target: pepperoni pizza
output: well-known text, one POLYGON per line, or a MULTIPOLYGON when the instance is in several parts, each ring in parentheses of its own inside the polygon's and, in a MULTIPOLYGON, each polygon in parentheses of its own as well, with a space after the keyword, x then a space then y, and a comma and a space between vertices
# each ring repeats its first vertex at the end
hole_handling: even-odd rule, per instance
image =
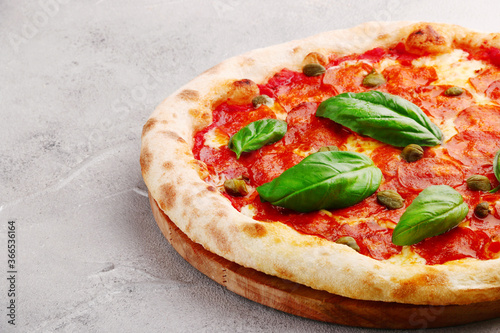
POLYGON ((474 32, 458 26, 422 23, 369 23, 355 28, 325 33, 307 39, 258 50, 228 60, 204 73, 164 101, 144 125, 141 154, 142 173, 151 195, 159 206, 190 239, 224 258, 259 271, 350 298, 416 304, 466 304, 500 299, 500 191, 496 192, 500 178, 500 35, 474 32))

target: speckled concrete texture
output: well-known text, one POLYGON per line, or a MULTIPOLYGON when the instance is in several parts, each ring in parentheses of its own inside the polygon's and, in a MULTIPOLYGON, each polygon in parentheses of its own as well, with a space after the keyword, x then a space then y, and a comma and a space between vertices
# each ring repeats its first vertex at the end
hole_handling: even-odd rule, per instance
MULTIPOLYGON (((141 127, 155 106, 176 89, 200 73, 228 57, 256 48, 305 37, 322 31, 350 27, 372 20, 421 20, 454 23, 482 31, 500 31, 499 4, 491 1, 409 1, 397 0, 357 1, 339 0, 265 1, 195 0, 181 1, 81 0, 0 1, 0 138, 0 332, 359 332, 372 331, 322 323, 289 315, 249 301, 221 287, 194 269, 177 254, 163 237, 154 221, 140 173, 139 156, 141 127), (15 221, 15 297, 9 297, 7 244, 9 221, 15 221), (15 326, 8 323, 9 301, 15 298, 15 326)), ((499 332, 500 319, 454 328, 454 332, 499 332)), ((425 327, 424 319, 416 328, 425 327)))

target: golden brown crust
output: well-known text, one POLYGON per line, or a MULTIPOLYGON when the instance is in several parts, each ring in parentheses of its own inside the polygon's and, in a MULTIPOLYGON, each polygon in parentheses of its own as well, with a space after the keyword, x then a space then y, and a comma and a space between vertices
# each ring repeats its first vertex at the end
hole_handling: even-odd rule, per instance
MULTIPOLYGON (((236 263, 322 290, 351 298, 403 303, 445 305, 500 300, 500 259, 482 261, 465 259, 434 266, 375 260, 360 254, 350 248, 313 236, 303 235, 281 223, 259 222, 238 212, 216 189, 203 181, 207 174, 206 165, 194 159, 191 151, 193 133, 209 124, 212 120, 211 107, 227 96, 236 103, 245 103, 258 93, 256 82, 263 82, 283 67, 300 70, 304 60, 310 53, 343 55, 362 52, 378 46, 394 46, 402 41, 412 53, 440 53, 451 49, 456 45, 475 45, 484 42, 499 46, 499 35, 473 32, 458 26, 439 24, 396 22, 389 23, 371 22, 351 29, 328 32, 302 40, 253 51, 241 56, 229 59, 205 72, 160 104, 145 125, 143 130, 140 162, 144 179, 151 194, 159 206, 184 233, 208 250, 236 263)), ((309 56, 319 62, 320 57, 309 56)))

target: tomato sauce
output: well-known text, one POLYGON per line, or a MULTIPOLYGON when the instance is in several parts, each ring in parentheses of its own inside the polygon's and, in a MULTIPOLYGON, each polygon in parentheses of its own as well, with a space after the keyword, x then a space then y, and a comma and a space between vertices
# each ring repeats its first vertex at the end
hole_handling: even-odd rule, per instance
MULTIPOLYGON (((431 85, 439 77, 432 67, 412 67, 411 63, 417 56, 406 52, 403 43, 391 49, 376 48, 367 52, 343 57, 331 57, 325 74, 318 77, 309 77, 286 68, 276 73, 267 83, 259 85, 260 93, 272 97, 287 113, 288 130, 285 136, 277 142, 252 152, 243 153, 239 159, 226 145, 214 148, 205 144, 205 135, 214 128, 228 138, 249 123, 259 119, 276 118, 274 113, 267 105, 256 109, 251 105, 229 105, 223 102, 213 110, 213 124, 195 134, 193 152, 195 157, 206 164, 212 176, 207 181, 221 185, 221 180, 245 176, 250 194, 240 197, 227 195, 221 186, 221 193, 239 210, 251 204, 255 213, 254 218, 261 221, 279 221, 304 234, 315 235, 333 241, 345 236, 353 237, 359 246, 361 253, 377 260, 384 260, 401 253, 403 247, 394 245, 391 240, 393 230, 405 209, 422 190, 431 185, 448 184, 461 193, 469 207, 469 214, 459 226, 447 232, 412 245, 412 249, 432 265, 464 258, 489 259, 498 257, 500 252, 500 191, 494 194, 469 191, 464 181, 469 175, 478 174, 487 176, 494 187, 499 185, 493 173, 492 160, 496 151, 500 149, 500 107, 477 105, 469 91, 457 97, 444 96, 444 92, 449 86, 431 85), (394 189, 405 199, 405 208, 390 211, 376 202, 376 194, 351 207, 336 210, 300 213, 262 202, 255 188, 277 177, 283 172, 298 163, 309 154, 324 146, 333 145, 345 151, 352 148, 357 139, 371 148, 353 147, 368 155, 381 170, 384 178, 379 190, 394 189), (358 92, 371 90, 362 85, 362 80, 372 69, 375 64, 387 58, 397 60, 397 64, 383 70, 387 83, 375 89, 404 97, 417 105, 438 125, 452 118, 458 133, 438 147, 424 147, 424 158, 414 163, 408 163, 400 158, 401 149, 363 137, 328 119, 314 116, 320 101, 344 92, 358 92), (493 212, 485 218, 478 218, 472 213, 476 204, 486 201, 493 212)), ((469 81, 477 91, 492 96, 500 95, 500 69, 492 66, 469 81)), ((483 50, 470 52, 472 58, 487 61, 494 65, 500 65, 500 50, 483 50)))

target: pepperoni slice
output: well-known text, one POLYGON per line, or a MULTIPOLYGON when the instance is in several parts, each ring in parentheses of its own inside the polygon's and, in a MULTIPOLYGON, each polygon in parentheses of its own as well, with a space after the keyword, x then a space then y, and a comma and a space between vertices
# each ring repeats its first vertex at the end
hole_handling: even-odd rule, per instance
POLYGON ((441 235, 429 238, 412 246, 413 250, 425 259, 428 265, 442 264, 448 261, 466 258, 488 259, 485 254, 486 247, 490 242, 490 237, 482 231, 475 232, 468 228, 457 227, 441 235))
POLYGON ((411 190, 420 191, 432 185, 448 185, 453 187, 461 185, 464 181, 464 177, 461 169, 452 162, 444 159, 436 158, 425 158, 412 163, 402 163, 398 169, 398 179, 401 185, 411 190))
POLYGON ((494 81, 500 80, 500 71, 499 69, 490 67, 481 72, 479 75, 474 78, 470 78, 469 80, 471 84, 477 92, 482 92, 483 94, 494 81))
POLYGON ((281 151, 277 152, 275 147, 263 147, 257 154, 258 156, 249 167, 249 175, 252 182, 258 186, 271 181, 280 175, 286 170, 300 162, 304 158, 289 151, 281 151))
POLYGON ((362 86, 362 82, 365 76, 372 70, 371 66, 363 62, 359 62, 353 65, 348 65, 346 66, 342 65, 329 68, 326 72, 323 78, 323 83, 324 85, 333 87, 338 93, 351 92, 360 92, 368 90, 362 86))
POLYGON ((500 132, 491 132, 485 131, 467 130, 455 135, 446 145, 447 152, 451 157, 460 162, 470 170, 469 174, 483 174, 486 172, 492 173, 492 169, 493 157, 500 147, 500 132))
POLYGON ((500 220, 496 218, 492 215, 490 214, 485 218, 481 219, 476 217, 477 216, 473 216, 470 222, 470 225, 471 229, 478 230, 482 230, 491 237, 495 237, 495 236, 500 234, 500 220))
POLYGON ((303 73, 291 71, 292 70, 284 69, 271 78, 265 88, 261 88, 261 90, 270 89, 278 99, 281 105, 288 111, 289 111, 302 102, 319 102, 325 99, 326 97, 334 94, 333 90, 321 89, 321 76, 311 77, 306 77, 303 73))
POLYGON ((500 132, 500 106, 490 105, 474 105, 460 112, 454 122, 457 130, 460 132, 468 130, 478 130, 487 131, 500 132))
POLYGON ((207 164, 208 168, 212 170, 216 173, 226 176, 228 178, 234 178, 246 173, 246 168, 242 163, 243 159, 237 160, 235 154, 225 146, 221 147, 218 149, 204 146, 206 147, 202 147, 199 153, 199 159, 207 164))
POLYGON ((389 145, 385 145, 375 149, 370 156, 375 165, 381 170, 386 180, 393 177, 397 175, 398 166, 401 161, 399 157, 402 150, 389 145))
POLYGON ((388 259, 392 256, 401 252, 401 247, 397 246, 392 243, 392 231, 382 227, 372 221, 367 223, 361 223, 354 226, 350 226, 347 224, 343 225, 349 235, 350 233, 354 239, 355 238, 360 248, 360 252, 375 259, 382 260, 388 259))
POLYGON ((497 81, 493 81, 488 87, 485 92, 486 96, 494 100, 499 100, 500 98, 500 80, 495 80, 497 81))
POLYGON ((319 104, 317 103, 301 103, 287 114, 287 120, 288 126, 297 126, 304 125, 318 117, 315 117, 316 110, 319 104))
POLYGON ((301 150, 316 150, 323 146, 333 145, 339 147, 346 141, 351 132, 342 126, 328 119, 315 116, 318 103, 303 103, 298 106, 288 113, 287 120, 288 126, 288 130, 283 140, 288 147, 288 149, 292 151, 297 148, 301 150))
POLYGON ((252 105, 245 105, 241 106, 235 105, 230 106, 224 103, 218 109, 214 114, 214 125, 219 127, 219 130, 225 133, 229 136, 232 136, 242 128, 250 123, 261 119, 276 118, 275 113, 268 107, 264 105, 255 110, 252 105))
POLYGON ((426 86, 438 79, 437 73, 433 67, 413 67, 391 66, 385 69, 382 73, 387 81, 386 87, 389 93, 396 94, 406 98, 412 95, 412 91, 419 86, 426 86))
POLYGON ((415 91, 418 97, 416 98, 415 103, 421 107, 427 114, 440 121, 455 117, 460 111, 470 106, 474 101, 471 93, 465 90, 460 96, 447 96, 443 93, 452 86, 447 85, 431 86, 418 87, 415 91))

